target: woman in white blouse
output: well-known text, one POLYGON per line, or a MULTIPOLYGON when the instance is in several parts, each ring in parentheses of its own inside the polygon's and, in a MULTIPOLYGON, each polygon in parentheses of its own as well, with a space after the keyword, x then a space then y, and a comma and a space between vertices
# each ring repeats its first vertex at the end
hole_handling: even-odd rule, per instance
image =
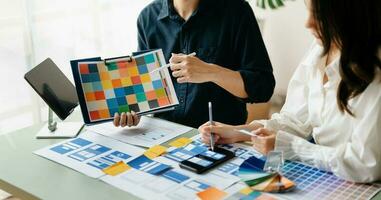
POLYGON ((309 10, 309 16, 306 26, 316 38, 316 40, 295 72, 289 84, 286 102, 280 113, 274 114, 269 120, 253 121, 250 125, 233 126, 217 123, 213 127, 208 123, 201 126, 199 130, 205 143, 209 143, 211 130, 215 134, 216 144, 232 143, 251 140, 255 149, 265 154, 272 150, 283 151, 286 159, 299 160, 306 163, 331 172, 344 179, 357 182, 369 182, 381 180, 381 20, 381 0, 308 0, 306 3, 309 10), (252 137, 239 133, 236 129, 244 129, 252 131, 256 136, 252 137), (312 138, 316 144, 310 142, 312 138))

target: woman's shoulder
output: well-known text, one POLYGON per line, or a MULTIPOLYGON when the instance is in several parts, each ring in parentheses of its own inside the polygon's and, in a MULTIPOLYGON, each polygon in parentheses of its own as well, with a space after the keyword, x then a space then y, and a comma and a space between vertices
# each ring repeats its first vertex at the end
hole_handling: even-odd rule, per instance
POLYGON ((312 77, 309 77, 314 74, 318 68, 317 66, 322 63, 322 53, 323 51, 321 46, 315 41, 313 41, 309 48, 307 48, 306 52, 295 71, 294 72, 293 77, 299 77, 298 79, 302 78, 306 80, 307 82, 307 80, 312 77))
POLYGON ((301 64, 307 67, 309 66, 310 67, 316 66, 322 59, 323 48, 315 39, 307 50, 301 62, 301 64))

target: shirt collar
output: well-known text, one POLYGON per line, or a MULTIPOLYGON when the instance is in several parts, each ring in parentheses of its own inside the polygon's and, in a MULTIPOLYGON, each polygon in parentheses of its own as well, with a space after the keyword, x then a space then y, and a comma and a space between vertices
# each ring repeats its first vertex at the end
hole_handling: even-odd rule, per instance
POLYGON ((169 16, 169 8, 170 10, 169 3, 171 2, 167 2, 171 0, 162 0, 162 7, 160 12, 157 18, 159 20, 160 20, 169 16))
POLYGON ((323 74, 327 72, 327 73, 329 80, 336 79, 340 79, 340 55, 326 67, 325 68, 327 56, 322 56, 323 51, 323 47, 320 45, 315 41, 314 41, 306 57, 303 59, 302 64, 305 66, 309 66, 315 68, 323 74))
MULTIPOLYGON (((160 20, 170 16, 174 16, 177 15, 177 14, 173 6, 173 0, 162 0, 162 7, 160 12, 157 18, 157 20, 160 20)), ((193 16, 203 13, 209 13, 208 11, 208 7, 212 4, 212 0, 200 0, 198 8, 196 9, 192 15, 193 16)))

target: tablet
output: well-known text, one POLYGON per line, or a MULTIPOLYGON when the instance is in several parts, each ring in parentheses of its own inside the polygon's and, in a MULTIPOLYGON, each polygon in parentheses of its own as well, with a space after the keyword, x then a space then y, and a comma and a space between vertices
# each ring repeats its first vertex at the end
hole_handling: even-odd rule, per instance
POLYGON ((48 105, 55 113, 58 117, 62 120, 66 119, 78 104, 78 100, 76 90, 74 86, 58 67, 50 58, 48 58, 35 67, 24 75, 25 79, 31 86, 48 105))

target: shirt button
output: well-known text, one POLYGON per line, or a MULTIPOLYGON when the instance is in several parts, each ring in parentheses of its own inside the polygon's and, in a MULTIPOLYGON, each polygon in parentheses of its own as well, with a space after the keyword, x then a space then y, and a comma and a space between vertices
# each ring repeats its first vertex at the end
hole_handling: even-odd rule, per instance
POLYGON ((180 103, 184 103, 184 99, 182 98, 179 99, 180 103))

